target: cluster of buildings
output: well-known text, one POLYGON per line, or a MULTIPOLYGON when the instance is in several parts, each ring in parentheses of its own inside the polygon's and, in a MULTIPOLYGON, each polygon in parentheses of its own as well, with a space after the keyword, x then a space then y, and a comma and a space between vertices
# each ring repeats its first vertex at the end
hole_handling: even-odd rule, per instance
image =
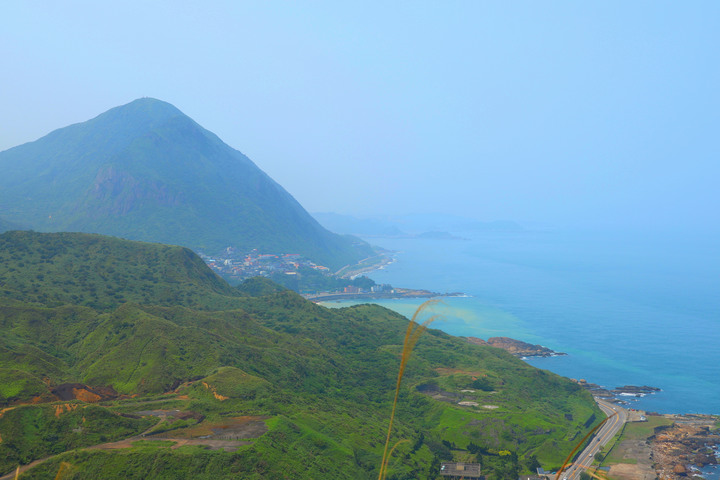
MULTIPOLYGON (((288 253, 282 254, 264 254, 255 249, 248 253, 238 252, 234 247, 228 247, 218 255, 210 256, 201 252, 197 253, 213 271, 232 283, 239 283, 249 278, 257 276, 270 277, 277 281, 277 275, 298 275, 302 272, 303 277, 307 277, 307 269, 311 269, 326 277, 341 278, 331 272, 329 268, 315 263, 299 254, 288 253)), ((307 296, 352 294, 359 295, 392 295, 401 293, 402 289, 394 289, 390 284, 376 285, 370 280, 371 285, 359 286, 351 283, 358 283, 351 280, 346 280, 342 282, 328 282, 322 286, 316 285, 309 290, 306 285, 299 290, 307 296)))
POLYGON ((380 285, 374 285, 368 289, 350 285, 345 287, 344 288, 342 293, 360 294, 363 293, 396 293, 394 288, 388 284, 384 284, 380 285))
POLYGON ((327 267, 316 264, 298 254, 262 254, 255 249, 245 254, 237 252, 233 247, 228 247, 220 255, 210 256, 200 252, 199 255, 211 269, 223 277, 233 281, 240 281, 257 276, 269 276, 276 273, 282 273, 291 275, 296 274, 301 267, 308 267, 326 274, 331 275, 331 271, 327 267))

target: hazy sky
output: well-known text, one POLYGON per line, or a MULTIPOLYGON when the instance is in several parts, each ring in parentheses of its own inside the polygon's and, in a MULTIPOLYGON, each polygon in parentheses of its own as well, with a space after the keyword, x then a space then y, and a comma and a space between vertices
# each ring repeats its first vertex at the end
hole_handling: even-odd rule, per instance
POLYGON ((298 199, 308 210, 347 213, 451 212, 484 220, 507 219, 573 225, 667 225, 677 229, 700 224, 720 225, 720 2, 604 1, 561 1, 251 2, 145 1, 101 2, 10 0, 0 4, 0 119, 0 151, 38 138, 57 128, 92 118, 110 108, 146 95, 168 101, 250 158, 298 199))

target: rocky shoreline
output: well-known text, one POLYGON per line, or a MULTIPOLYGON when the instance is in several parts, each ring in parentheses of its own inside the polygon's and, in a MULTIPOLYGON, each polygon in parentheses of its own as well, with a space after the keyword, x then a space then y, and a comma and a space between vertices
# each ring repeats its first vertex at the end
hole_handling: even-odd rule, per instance
POLYGON ((461 337, 469 342, 478 345, 487 345, 505 350, 515 356, 520 357, 549 357, 567 355, 561 352, 556 352, 546 347, 539 345, 535 345, 518 340, 506 337, 491 337, 486 341, 477 337, 461 337))
MULTIPOLYGON (((671 425, 658 427, 650 437, 642 441, 645 461, 638 462, 645 465, 646 472, 642 472, 639 465, 630 464, 616 465, 612 466, 612 472, 619 480, 653 479, 673 480, 702 479, 702 473, 699 469, 720 464, 720 417, 708 415, 691 415, 661 415, 674 421, 671 425)), ((630 401, 662 391, 659 387, 628 385, 611 388, 607 388, 582 379, 572 380, 589 391, 594 396, 619 405, 629 405, 630 401)), ((487 345, 502 349, 518 357, 546 357, 565 355, 545 347, 505 337, 493 337, 486 340, 475 337, 463 337, 466 341, 478 345, 487 345)), ((646 416, 661 416, 658 414, 630 409, 635 421, 645 421, 646 416)))
POLYGON ((622 405, 629 405, 628 399, 635 399, 643 397, 649 394, 653 394, 661 391, 660 388, 649 386, 639 386, 627 385, 610 389, 604 387, 593 383, 588 382, 584 379, 577 380, 572 379, 584 388, 591 392, 593 396, 615 403, 622 405))
POLYGON ((661 414, 639 411, 631 411, 628 426, 636 422, 649 422, 654 428, 637 426, 632 432, 621 436, 620 442, 611 448, 613 460, 605 466, 609 471, 609 477, 618 480, 679 480, 709 478, 717 478, 717 466, 720 459, 720 417, 711 415, 683 414, 661 414), (703 476, 703 472, 712 472, 711 477, 703 476))
POLYGON ((653 436, 649 438, 651 446, 651 455, 658 478, 673 480, 680 480, 690 477, 701 478, 698 469, 710 465, 717 465, 720 461, 717 455, 717 450, 720 445, 720 430, 717 417, 706 415, 671 415, 675 423, 666 427, 657 427, 653 436))

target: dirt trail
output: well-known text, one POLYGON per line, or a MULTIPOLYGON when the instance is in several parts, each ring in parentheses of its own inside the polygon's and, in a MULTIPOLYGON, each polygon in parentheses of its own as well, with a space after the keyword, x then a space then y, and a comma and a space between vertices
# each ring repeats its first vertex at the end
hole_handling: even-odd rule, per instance
MULTIPOLYGON (((229 452, 233 451, 243 445, 248 445, 253 443, 252 441, 231 439, 195 438, 174 438, 171 436, 165 436, 159 437, 148 434, 166 420, 162 415, 159 422, 140 434, 117 441, 104 443, 77 449, 74 451, 87 450, 111 450, 127 448, 131 448, 133 443, 142 440, 158 440, 176 442, 169 448, 174 449, 184 446, 206 446, 214 450, 222 449, 229 452)), ((267 428, 263 422, 263 429, 253 425, 256 422, 245 423, 244 435, 247 438, 255 438, 260 436, 266 432, 267 428)), ((68 452, 61 453, 36 460, 27 465, 20 467, 20 474, 42 463, 68 452)), ((15 470, 5 475, 0 476, 0 480, 13 480, 15 476, 15 470)))
MULTIPOLYGON (((130 447, 132 442, 135 441, 142 440, 145 434, 146 434, 163 422, 162 418, 158 423, 159 424, 154 425, 142 433, 117 442, 110 442, 89 447, 85 447, 77 449, 78 450, 108 447, 109 449, 111 445, 127 442, 127 447, 130 447)), ((65 453, 68 452, 62 452, 62 453, 35 460, 29 464, 20 467, 20 474, 38 465, 65 453)), ((13 480, 15 476, 16 471, 14 468, 12 472, 0 477, 0 480, 13 480)), ((124 447, 115 447, 119 449, 124 447)))
POLYGON ((2 417, 5 412, 12 410, 17 407, 15 406, 11 406, 13 407, 9 407, 1 409, 0 410, 0 417, 2 417))

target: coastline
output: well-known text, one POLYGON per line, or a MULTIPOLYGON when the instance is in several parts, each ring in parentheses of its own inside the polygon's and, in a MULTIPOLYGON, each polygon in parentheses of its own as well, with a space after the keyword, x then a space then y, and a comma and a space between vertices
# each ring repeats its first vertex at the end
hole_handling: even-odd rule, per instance
POLYGON ((383 269, 387 266, 396 262, 397 260, 395 252, 387 251, 383 251, 374 256, 366 258, 353 265, 346 265, 334 273, 342 278, 346 278, 353 279, 364 274, 383 269))
MULTIPOLYGON (((596 384, 597 389, 605 390, 608 397, 615 397, 613 390, 617 390, 618 400, 628 407, 664 414, 698 414, 719 415, 717 408, 688 408, 676 400, 678 396, 655 376, 638 375, 625 376, 623 371, 607 373, 608 367, 593 368, 593 354, 585 355, 583 349, 570 345, 569 350, 557 348, 558 342, 550 343, 543 337, 539 337, 514 317, 492 306, 486 306, 482 299, 475 296, 465 296, 446 294, 436 310, 444 319, 434 327, 458 337, 477 337, 485 339, 505 336, 515 339, 521 339, 531 345, 549 346, 557 354, 539 355, 529 352, 517 356, 537 368, 548 370, 568 378, 584 380, 589 384, 596 384), (650 386, 646 391, 629 389, 621 390, 628 386, 638 388, 650 386), (563 351, 568 355, 557 355, 563 351)), ((368 298, 362 295, 348 295, 343 298, 339 296, 326 299, 317 299, 317 303, 333 308, 347 306, 357 303, 378 303, 409 318, 423 300, 423 294, 416 297, 391 296, 368 298)), ((700 389, 703 385, 688 385, 688 393, 700 389)))
MULTIPOLYGON (((683 480, 692 479, 719 480, 720 463, 720 416, 708 414, 658 413, 645 410, 634 402, 661 392, 660 388, 644 385, 626 385, 608 388, 581 379, 572 381, 590 392, 597 401, 603 401, 627 412, 629 430, 637 429, 647 432, 641 440, 637 440, 637 432, 628 440, 624 436, 625 428, 590 462, 599 467, 612 468, 613 478, 620 480, 652 479, 659 475, 670 480, 683 480), (666 424, 661 429, 654 426, 658 419, 666 424), (627 440, 629 446, 618 447, 627 440)), ((536 345, 506 337, 491 337, 486 340, 459 335, 470 343, 500 348, 521 359, 563 357, 562 352, 557 352, 540 345, 536 345)), ((354 295, 350 300, 369 301, 354 295)))
POLYGON ((515 356, 524 360, 530 357, 547 357, 564 356, 568 354, 562 352, 558 352, 544 346, 536 344, 532 344, 519 340, 507 337, 491 337, 486 340, 472 336, 467 337, 460 337, 473 344, 478 345, 487 345, 504 350, 515 356))
POLYGON ((315 303, 348 300, 388 299, 419 298, 429 298, 451 296, 456 294, 443 294, 426 290, 420 290, 399 288, 395 288, 393 292, 373 292, 351 293, 340 293, 322 292, 314 294, 302 294, 303 297, 315 303))
MULTIPOLYGON (((547 322, 546 318, 560 317, 566 324, 554 321, 555 328, 565 328, 578 322, 577 311, 563 319, 565 312, 559 309, 535 310, 526 307, 509 312, 504 308, 513 297, 498 296, 496 285, 518 285, 533 294, 556 293, 551 289, 537 289, 532 285, 541 285, 546 276, 538 275, 536 271, 519 270, 503 278, 505 270, 482 257, 478 260, 454 249, 447 248, 439 253, 411 247, 415 244, 389 243, 393 249, 407 251, 407 255, 401 258, 404 268, 382 273, 383 280, 398 283, 428 284, 434 287, 467 288, 476 296, 476 300, 451 302, 448 325, 440 329, 460 337, 504 335, 569 349, 570 355, 553 359, 526 355, 532 365, 587 384, 586 388, 601 399, 610 401, 629 410, 636 421, 632 423, 633 428, 649 430, 643 440, 632 440, 628 451, 616 447, 602 453, 608 457, 600 466, 613 466, 613 477, 619 480, 643 478, 652 479, 662 470, 654 468, 653 454, 659 458, 661 448, 667 452, 662 471, 670 479, 700 478, 720 480, 720 467, 716 466, 720 456, 717 443, 720 439, 720 416, 715 402, 705 401, 702 407, 695 407, 693 401, 686 405, 685 400, 707 397, 704 381, 703 377, 690 376, 692 383, 670 382, 655 370, 644 370, 646 361, 637 369, 627 369, 623 363, 629 360, 627 356, 616 356, 603 350, 598 354, 594 344, 586 344, 582 336, 557 335, 552 328, 537 335, 530 320, 547 322), (714 422, 710 438, 715 441, 714 453, 715 463, 695 463, 696 455, 691 455, 679 445, 666 442, 650 450, 665 430, 653 428, 657 419, 682 426, 693 421, 714 422), (647 462, 649 477, 623 475, 622 467, 636 473, 632 460, 637 458, 637 463, 647 462), (447 272, 436 269, 446 265, 463 266, 461 270, 452 272, 452 282, 445 281, 447 272), (476 271, 483 271, 483 278, 501 278, 493 281, 475 281, 476 271), (428 255, 435 255, 432 263, 424 262, 428 255), (646 454, 636 450, 643 446, 647 448, 646 454), (516 279, 521 275, 527 279, 522 283, 516 279), (611 460, 619 450, 623 455, 611 460), (492 303, 498 297, 506 302, 492 303), (535 318, 538 314, 547 316, 535 318)), ((640 323, 622 324, 622 335, 613 347, 622 348, 638 339, 648 343, 656 337, 653 326, 640 323)), ((622 301, 612 308, 623 307, 622 314, 639 318, 659 318, 658 323, 663 325, 677 317, 630 301, 622 301)), ((409 301, 397 306, 388 301, 382 304, 407 316, 416 302, 409 301)), ((478 242, 478 249, 506 252, 492 244, 478 242)), ((599 314, 582 316, 592 327, 599 314)), ((585 301, 576 307, 591 308, 598 305, 585 301)), ((595 293, 577 290, 591 299, 595 300, 595 293)), ((347 300, 373 301, 354 297, 347 300)), ((651 351, 646 358, 655 359, 651 351)), ((686 369, 690 366, 679 364, 686 369)))
MULTIPOLYGON (((618 274, 625 266, 611 254, 619 244, 614 237, 579 235, 557 235, 553 233, 518 238, 477 236, 469 242, 422 242, 398 239, 377 240, 381 247, 396 252, 396 263, 368 274, 376 283, 423 288, 436 292, 461 291, 471 293, 469 298, 445 298, 435 309, 444 319, 435 327, 457 336, 495 337, 505 336, 547 346, 570 355, 550 358, 527 357, 529 364, 570 378, 583 379, 612 389, 622 385, 649 385, 661 388, 662 392, 643 396, 625 395, 632 407, 663 413, 693 413, 720 414, 716 397, 718 381, 712 372, 717 353, 717 323, 713 315, 705 314, 709 303, 692 302, 701 310, 687 311, 685 302, 675 301, 673 295, 663 295, 665 278, 652 275, 658 262, 633 261, 633 278, 618 274), (555 268, 572 261, 583 269, 555 268)), ((351 298, 327 305, 340 307, 356 302, 377 302, 410 318, 422 299, 351 298)), ((644 241, 626 242, 623 236, 623 245, 630 253, 645 252, 654 260, 660 252, 644 241)), ((678 300, 695 300, 709 285, 702 281, 696 284, 701 289, 678 300)), ((668 269, 665 273, 676 273, 676 268, 668 269)))
POLYGON ((607 471, 616 480, 625 480, 663 478, 668 480, 697 479, 716 480, 720 477, 718 467, 720 460, 720 435, 718 431, 720 424, 720 416, 714 415, 686 414, 660 414, 629 409, 627 421, 614 441, 609 445, 609 449, 601 451, 598 461, 593 467, 607 471))
MULTIPOLYGON (((373 299, 377 300, 394 299, 431 298, 439 297, 460 296, 465 294, 460 292, 444 293, 435 292, 423 289, 413 289, 397 287, 391 292, 320 292, 309 294, 300 294, 306 299, 316 303, 346 300, 362 300, 373 299)), ((334 273, 342 278, 354 279, 362 275, 381 270, 397 261, 396 252, 384 251, 373 257, 369 257, 353 265, 347 265, 334 273)))

